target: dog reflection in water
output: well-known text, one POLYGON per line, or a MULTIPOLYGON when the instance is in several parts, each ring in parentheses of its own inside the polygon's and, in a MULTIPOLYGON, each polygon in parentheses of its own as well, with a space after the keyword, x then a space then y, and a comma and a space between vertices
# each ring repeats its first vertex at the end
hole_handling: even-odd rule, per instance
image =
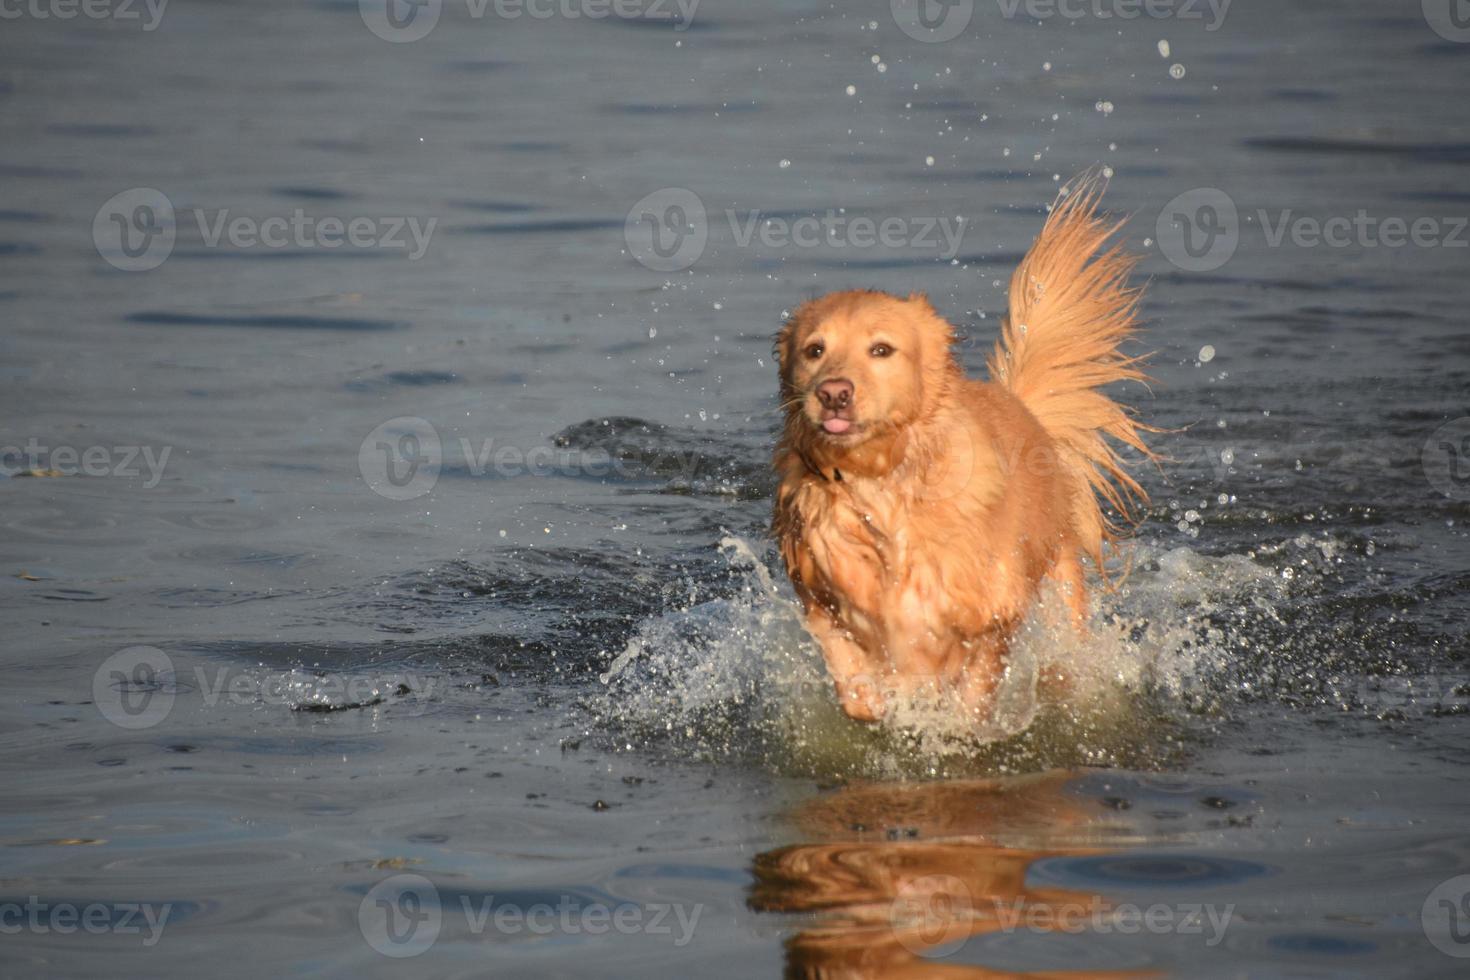
MULTIPOLYGON (((801 830, 828 840, 767 851, 756 858, 749 905, 760 912, 817 913, 818 919, 788 940, 786 976, 794 978, 955 978, 975 979, 1018 975, 944 960, 971 937, 1013 928, 1018 918, 1030 928, 1076 920, 1080 911, 1098 908, 1099 897, 1087 892, 1026 886, 1027 869, 1038 859, 1101 853, 1096 849, 1004 846, 999 840, 1017 840, 1043 826, 1049 835, 1080 839, 1087 821, 1082 802, 1061 792, 1069 776, 1063 772, 1021 781, 980 781, 860 787, 818 797, 792 815, 801 830)), ((1149 974, 1067 971, 1019 975, 1068 978, 1135 977, 1149 974)))

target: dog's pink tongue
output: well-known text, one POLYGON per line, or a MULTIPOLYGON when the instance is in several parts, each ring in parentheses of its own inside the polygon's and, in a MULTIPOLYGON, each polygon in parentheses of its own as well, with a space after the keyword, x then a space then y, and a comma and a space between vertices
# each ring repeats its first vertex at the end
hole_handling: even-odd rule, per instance
POLYGON ((837 417, 834 417, 823 420, 822 424, 826 432, 833 434, 841 434, 846 432, 852 425, 851 421, 837 417))

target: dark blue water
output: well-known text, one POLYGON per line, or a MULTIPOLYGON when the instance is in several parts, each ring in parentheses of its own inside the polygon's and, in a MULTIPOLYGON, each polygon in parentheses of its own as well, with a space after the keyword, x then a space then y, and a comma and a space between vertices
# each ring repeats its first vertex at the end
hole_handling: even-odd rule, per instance
MULTIPOLYGON (((932 4, 927 28, 901 3, 634 3, 533 5, 544 17, 448 0, 390 20, 373 4, 173 2, 63 15, 60 3, 0 9, 0 597, 6 641, 0 649, 0 974, 607 976, 914 975, 924 958, 960 971, 1161 971, 1189 976, 1458 976, 1470 951, 1469 804, 1470 337, 1465 317, 1470 120, 1462 106, 1470 33, 1447 1, 1159 5, 1165 16, 1109 16, 1128 4, 932 4), (963 332, 962 359, 978 373, 1005 305, 1005 284, 1060 186, 1093 165, 1112 172, 1108 198, 1141 262, 1153 386, 1120 393, 1164 432, 1127 585, 1101 602, 1091 645, 1072 653, 1096 681, 1094 702, 1059 714, 1014 691, 1002 737, 981 745, 933 732, 870 732, 839 717, 765 539, 776 406, 770 338, 786 309, 830 288, 922 289, 963 332)), ((1018 658, 1056 641, 1036 630, 1018 658)))

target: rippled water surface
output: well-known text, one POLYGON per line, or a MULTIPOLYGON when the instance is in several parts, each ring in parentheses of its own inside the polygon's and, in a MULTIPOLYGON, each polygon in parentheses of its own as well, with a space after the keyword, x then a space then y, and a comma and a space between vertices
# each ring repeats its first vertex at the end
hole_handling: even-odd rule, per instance
POLYGON ((686 21, 645 3, 642 16, 522 16, 446 1, 430 34, 404 44, 370 2, 175 2, 64 19, 42 2, 0 22, 0 668, 0 975, 62 975, 985 976, 1066 971, 1197 976, 1461 976, 1470 959, 1469 835, 1470 337, 1466 317, 1470 46, 1449 5, 1407 0, 1176 5, 1175 17, 1098 17, 1117 6, 980 3, 954 39, 911 38, 885 3, 702 1, 686 21), (1123 588, 1103 598, 1086 643, 1027 629, 996 732, 862 729, 837 712, 766 537, 776 405, 769 340, 785 309, 828 288, 922 289, 963 332, 962 360, 978 373, 1005 305, 1005 282, 1062 183, 1093 165, 1112 170, 1107 199, 1142 261, 1154 385, 1128 392, 1170 460, 1140 476, 1153 496, 1123 588), (639 204, 673 187, 705 211, 703 250, 671 271, 639 248, 639 204), (368 219, 366 243, 242 241, 228 226, 368 219), (1061 657, 1089 680, 1082 705, 1037 705, 1026 670, 1061 657), (177 227, 161 265, 121 247, 160 214, 162 196, 177 227), (849 221, 901 219, 902 241, 863 245, 849 221), (1384 245, 1385 220, 1429 221, 1419 242, 1384 245), (1202 237, 1227 228, 1228 258, 1178 234, 1180 209, 1202 237), (830 224, 805 244, 771 234, 806 216, 830 224), (1335 219, 1352 228, 1338 245, 1291 231, 1335 219))

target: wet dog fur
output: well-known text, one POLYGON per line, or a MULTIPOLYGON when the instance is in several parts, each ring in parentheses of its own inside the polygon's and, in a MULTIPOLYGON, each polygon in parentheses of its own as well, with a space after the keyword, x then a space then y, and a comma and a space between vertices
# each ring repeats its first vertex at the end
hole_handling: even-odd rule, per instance
POLYGON ((1151 458, 1141 434, 1149 430, 1100 389, 1116 381, 1144 379, 1138 360, 1118 348, 1134 334, 1139 291, 1127 284, 1135 260, 1110 241, 1118 226, 1098 214, 1101 182, 1085 178, 1058 201, 1010 283, 1008 311, 984 381, 967 377, 953 353, 955 332, 924 296, 854 290, 828 294, 796 308, 775 339, 784 420, 774 460, 779 482, 772 528, 810 630, 820 647, 843 709, 856 720, 880 720, 899 697, 936 683, 980 716, 989 710, 1012 637, 1049 579, 1057 585, 1079 630, 1090 613, 1084 562, 1102 572, 1105 550, 1122 532, 1103 510, 1106 503, 1125 520, 1143 493, 1112 444, 1122 443, 1151 458))

